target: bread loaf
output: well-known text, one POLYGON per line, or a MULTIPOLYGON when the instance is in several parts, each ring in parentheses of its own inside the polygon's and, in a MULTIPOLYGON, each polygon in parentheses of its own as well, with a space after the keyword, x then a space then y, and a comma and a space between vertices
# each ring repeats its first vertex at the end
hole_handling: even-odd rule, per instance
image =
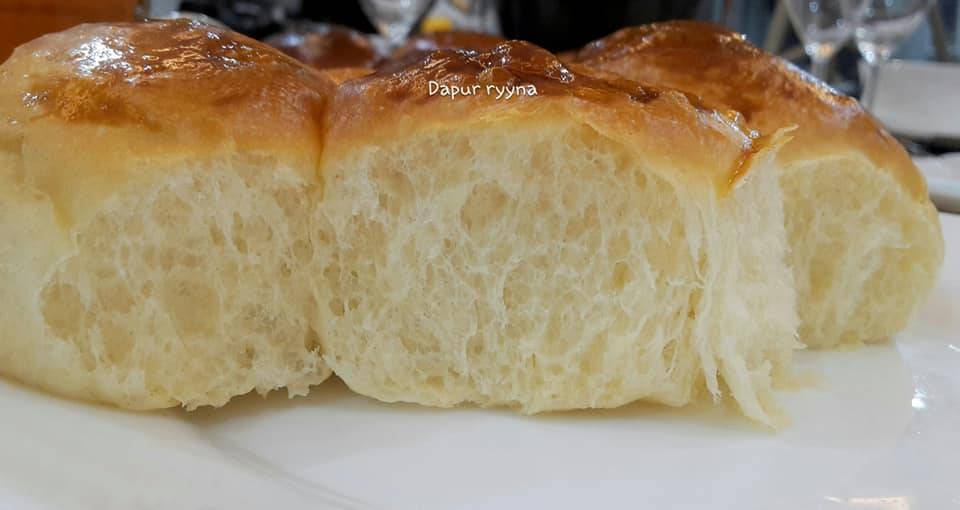
POLYGON ((624 80, 607 80, 566 67, 548 52, 521 42, 507 42, 487 52, 436 51, 423 62, 342 83, 335 97, 321 169, 325 192, 316 215, 317 239, 337 246, 329 258, 315 258, 322 295, 315 320, 327 362, 354 391, 380 399, 447 407, 470 401, 483 406, 508 405, 527 413, 564 409, 614 407, 639 399, 680 406, 703 394, 730 393, 748 417, 771 424, 770 387, 791 359, 796 325, 791 275, 784 259, 786 246, 780 193, 772 160, 784 137, 750 138, 733 120, 674 91, 652 89, 624 80), (497 93, 513 86, 513 96, 497 93))
POLYGON ((322 149, 321 121, 333 84, 280 53, 246 37, 202 25, 180 21, 109 25, 86 25, 40 38, 19 48, 0 70, 0 373, 69 397, 97 400, 135 409, 223 404, 234 395, 283 387, 298 395, 328 376, 307 312, 316 307, 313 287, 306 271, 314 255, 309 218, 318 184, 315 171, 322 149))
POLYGON ((905 151, 856 101, 838 93, 780 59, 755 48, 740 35, 714 25, 689 21, 676 21, 624 29, 584 47, 572 61, 633 79, 687 91, 710 103, 741 112, 747 125, 766 135, 791 124, 798 127, 791 140, 779 154, 790 255, 796 283, 801 340, 810 346, 821 347, 881 340, 902 329, 934 283, 943 258, 943 240, 936 211, 928 197, 924 179, 905 151))

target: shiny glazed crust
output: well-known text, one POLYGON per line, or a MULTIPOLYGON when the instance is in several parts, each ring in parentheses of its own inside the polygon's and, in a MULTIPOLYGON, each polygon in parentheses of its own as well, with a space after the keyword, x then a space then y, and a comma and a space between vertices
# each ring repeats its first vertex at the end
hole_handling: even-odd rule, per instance
POLYGON ((197 158, 232 151, 270 151, 292 168, 309 168, 321 157, 323 113, 334 84, 329 79, 275 50, 241 35, 188 21, 159 21, 144 23, 82 25, 63 32, 46 35, 19 47, 0 69, 0 112, 7 121, 0 125, 0 139, 11 144, 30 137, 57 140, 59 150, 54 155, 37 160, 38 167, 31 168, 31 183, 57 203, 65 219, 85 217, 101 198, 133 179, 130 156, 165 158, 169 160, 197 158), (96 126, 110 127, 110 136, 98 136, 96 126), (75 171, 77 166, 90 165, 81 172, 75 171))
POLYGON ((743 35, 713 24, 693 21, 671 21, 622 29, 581 49, 571 61, 616 73, 631 79, 679 89, 697 96, 717 108, 734 110, 742 114, 747 125, 765 134, 790 125, 798 126, 791 142, 779 153, 782 162, 819 158, 832 152, 859 151, 901 183, 913 199, 927 201, 926 183, 906 152, 855 99, 838 93, 785 61, 750 44, 743 35))
POLYGON ((338 133, 338 144, 327 148, 335 153, 349 150, 381 137, 390 137, 461 119, 524 117, 532 109, 558 108, 567 114, 585 120, 599 133, 637 148, 637 152, 652 161, 662 162, 667 159, 678 175, 695 181, 697 186, 710 186, 723 195, 744 175, 753 156, 781 136, 760 137, 743 127, 737 116, 707 108, 696 98, 674 90, 650 87, 609 74, 579 66, 568 66, 547 51, 522 41, 508 41, 487 52, 460 50, 437 50, 416 63, 410 63, 342 83, 338 89, 331 113, 330 127, 338 133), (535 95, 515 95, 511 99, 497 98, 497 89, 489 87, 523 87, 536 91, 535 95), (452 98, 439 91, 441 86, 454 87, 476 93, 452 98))

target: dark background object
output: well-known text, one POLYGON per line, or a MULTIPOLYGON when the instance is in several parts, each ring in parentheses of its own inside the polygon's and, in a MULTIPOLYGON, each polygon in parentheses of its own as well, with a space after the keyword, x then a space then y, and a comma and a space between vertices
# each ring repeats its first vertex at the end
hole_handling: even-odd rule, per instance
POLYGON ((527 40, 553 51, 574 49, 623 27, 663 20, 694 17, 699 2, 695 0, 656 0, 646 1, 622 0, 566 1, 542 0, 500 0, 499 13, 504 38, 527 40))
MULTIPOLYGON (((757 11, 761 20, 755 20, 748 16, 730 16, 740 10, 740 0, 493 0, 503 36, 508 39, 524 39, 556 52, 574 49, 623 27, 665 20, 686 18, 709 19, 722 22, 736 21, 750 25, 765 24, 774 0, 759 0, 752 2, 750 12, 757 11)), ((259 38, 265 37, 279 30, 286 24, 295 19, 343 25, 362 32, 376 33, 376 29, 364 13, 358 0, 181 0, 180 10, 198 12, 218 19, 237 31, 259 38)))
POLYGON ((309 0, 303 0, 300 16, 314 21, 340 24, 363 32, 376 33, 377 31, 361 8, 358 0, 327 0, 323 1, 309 0))
MULTIPOLYGON (((696 17, 699 0, 592 0, 588 1, 526 0, 498 0, 496 3, 503 37, 527 40, 553 51, 574 49, 623 27, 663 20, 696 17)), ((267 36, 282 21, 270 16, 270 0, 185 0, 181 9, 204 13, 217 18, 232 28, 255 37, 267 36)), ((376 33, 376 30, 362 10, 358 0, 315 1, 303 0, 298 11, 284 13, 287 19, 304 19, 318 22, 340 24, 363 32, 376 33)))
POLYGON ((204 14, 220 21, 232 29, 249 36, 256 38, 262 38, 279 31, 290 18, 296 15, 282 4, 269 0, 184 0, 180 3, 179 10, 204 14))

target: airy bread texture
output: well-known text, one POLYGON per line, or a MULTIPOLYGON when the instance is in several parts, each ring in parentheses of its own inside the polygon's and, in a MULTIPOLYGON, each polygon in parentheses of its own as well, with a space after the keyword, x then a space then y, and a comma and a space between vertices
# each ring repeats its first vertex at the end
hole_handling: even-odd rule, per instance
POLYGON ((319 338, 306 319, 317 301, 307 270, 314 256, 309 219, 319 187, 315 172, 322 148, 321 120, 334 84, 285 56, 243 36, 188 22, 156 22, 143 24, 87 25, 41 38, 19 48, 0 69, 0 325, 0 373, 66 396, 101 401, 136 409, 223 404, 234 395, 286 387, 291 394, 301 394, 330 374, 321 359, 319 338))
POLYGON ((931 290, 943 258, 943 241, 936 210, 928 198, 925 181, 905 151, 855 100, 837 93, 778 58, 753 47, 741 35, 713 25, 685 20, 624 29, 585 47, 571 61, 645 82, 683 90, 721 107, 741 112, 747 124, 766 135, 791 124, 798 127, 791 141, 779 153, 791 263, 796 281, 801 340, 812 347, 879 341, 902 329, 926 294, 931 290))
POLYGON ((616 407, 641 398, 679 407, 706 390, 716 397, 728 391, 746 415, 768 425, 775 421, 769 390, 791 358, 796 326, 792 278, 784 260, 786 247, 780 192, 772 159, 783 138, 751 139, 722 114, 696 106, 681 93, 648 89, 624 80, 608 81, 566 68, 551 54, 521 42, 508 42, 489 52, 439 51, 420 64, 345 82, 337 92, 321 167, 325 193, 316 218, 319 239, 338 248, 328 256, 316 258, 322 296, 316 319, 326 361, 353 390, 383 400, 449 406, 470 402, 485 406, 508 405, 527 413, 564 409, 616 407), (497 100, 486 85, 535 84, 538 94, 497 100), (430 82, 480 88, 477 94, 453 99, 430 93, 430 82))

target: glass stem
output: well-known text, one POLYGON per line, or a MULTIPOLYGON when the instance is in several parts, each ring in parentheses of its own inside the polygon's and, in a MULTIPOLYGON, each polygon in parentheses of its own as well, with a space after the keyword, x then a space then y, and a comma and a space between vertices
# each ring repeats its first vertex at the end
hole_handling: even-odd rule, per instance
POLYGON ((394 49, 398 48, 407 40, 412 28, 408 24, 402 23, 388 23, 381 27, 381 34, 386 37, 391 48, 394 49))
POLYGON ((866 110, 871 110, 873 106, 876 89, 876 84, 879 66, 876 61, 873 62, 867 61, 866 69, 866 73, 860 99, 861 104, 866 110))
POLYGON ((828 81, 829 65, 831 59, 828 57, 816 56, 811 58, 811 70, 813 75, 820 80, 826 83, 828 81))

